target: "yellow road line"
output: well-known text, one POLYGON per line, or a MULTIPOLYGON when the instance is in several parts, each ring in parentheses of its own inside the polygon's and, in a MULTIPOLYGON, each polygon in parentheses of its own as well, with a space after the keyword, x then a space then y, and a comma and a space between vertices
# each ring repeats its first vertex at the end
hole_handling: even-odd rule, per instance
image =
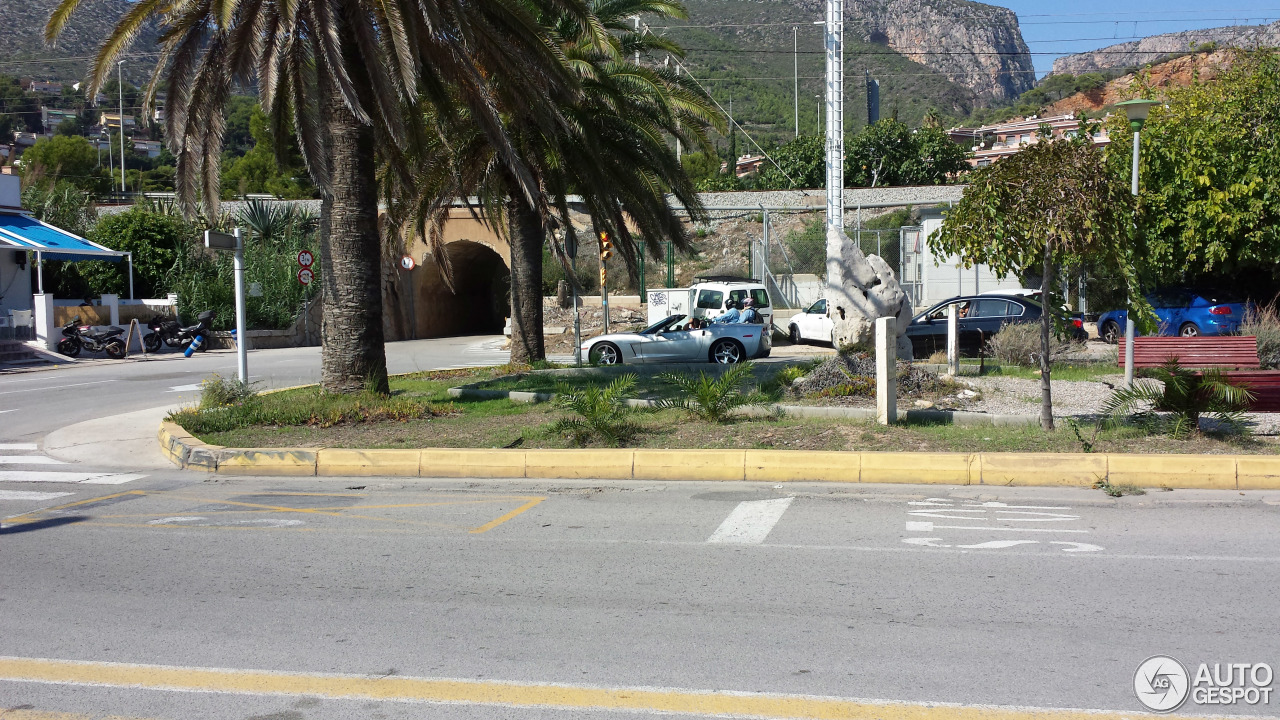
POLYGON ((619 688, 388 676, 377 677, 335 674, 314 674, 0 657, 0 680, 120 688, 258 695, 306 696, 318 698, 461 704, 494 706, 652 712, 680 714, 800 720, 1115 720, 1150 715, 1133 712, 891 702, 814 696, 650 688, 619 688))
POLYGON ((539 504, 547 498, 545 497, 536 497, 523 505, 483 525, 470 530, 470 534, 479 534, 484 533, 516 517, 539 504))
POLYGON ((130 495, 146 495, 147 491, 135 490, 130 490, 63 504, 56 506, 37 510, 10 518, 6 521, 13 523, 26 523, 37 522, 40 518, 36 516, 110 499, 130 495))

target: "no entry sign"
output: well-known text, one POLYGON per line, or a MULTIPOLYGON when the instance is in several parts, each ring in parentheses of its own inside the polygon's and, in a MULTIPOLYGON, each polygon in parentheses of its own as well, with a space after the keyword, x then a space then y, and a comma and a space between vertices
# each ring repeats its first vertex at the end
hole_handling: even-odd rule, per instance
POLYGON ((307 267, 303 267, 298 271, 297 276, 299 282, 305 286, 310 284, 313 279, 313 271, 307 267))

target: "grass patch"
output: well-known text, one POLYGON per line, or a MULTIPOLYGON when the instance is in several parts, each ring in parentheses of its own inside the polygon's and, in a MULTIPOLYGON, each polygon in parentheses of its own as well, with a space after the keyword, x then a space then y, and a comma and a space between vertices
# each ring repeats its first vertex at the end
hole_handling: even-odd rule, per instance
MULTIPOLYGON (((1123 380, 1123 369, 1109 363, 1058 363, 1051 366, 1051 380, 1076 381, 1104 381, 1109 382, 1123 380)), ((1025 368, 1014 365, 998 365, 986 364, 984 375, 989 376, 993 375, 1040 380, 1040 369, 1025 368)))
POLYGON ((1106 480, 1102 480, 1094 484, 1094 489, 1099 489, 1109 496, 1114 497, 1122 497, 1126 495, 1146 495, 1146 490, 1132 483, 1112 483, 1106 480))

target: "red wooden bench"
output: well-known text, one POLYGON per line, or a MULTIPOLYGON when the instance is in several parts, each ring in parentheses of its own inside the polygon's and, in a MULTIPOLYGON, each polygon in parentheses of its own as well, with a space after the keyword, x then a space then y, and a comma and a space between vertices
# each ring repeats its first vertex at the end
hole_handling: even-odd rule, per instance
MULTIPOLYGON (((1260 365, 1255 336, 1216 336, 1178 337, 1136 337, 1134 347, 1134 368, 1161 366, 1171 357, 1177 357, 1182 367, 1205 368, 1256 368, 1260 365)), ((1118 365, 1124 367, 1126 339, 1122 337, 1119 342, 1118 365)))
MULTIPOLYGON (((1154 367, 1164 364, 1171 357, 1177 357, 1183 367, 1222 369, 1224 377, 1233 383, 1246 387, 1255 397, 1249 409, 1258 412, 1280 412, 1280 372, 1257 369, 1260 363, 1257 353, 1256 336, 1225 336, 1209 337, 1135 337, 1134 354, 1134 368, 1154 367)), ((1118 363, 1124 366, 1125 338, 1120 338, 1118 363)))

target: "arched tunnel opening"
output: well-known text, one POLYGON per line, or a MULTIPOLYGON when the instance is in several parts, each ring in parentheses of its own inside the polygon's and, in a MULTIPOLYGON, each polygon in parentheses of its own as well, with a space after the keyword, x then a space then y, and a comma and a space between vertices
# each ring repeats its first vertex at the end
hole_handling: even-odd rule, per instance
POLYGON ((409 275, 406 282, 399 283, 401 295, 406 297, 399 305, 400 322, 410 331, 400 336, 407 339, 502 333, 509 306, 509 271, 500 254, 483 244, 467 240, 448 243, 445 248, 453 273, 453 292, 445 282, 441 266, 429 254, 409 275))

